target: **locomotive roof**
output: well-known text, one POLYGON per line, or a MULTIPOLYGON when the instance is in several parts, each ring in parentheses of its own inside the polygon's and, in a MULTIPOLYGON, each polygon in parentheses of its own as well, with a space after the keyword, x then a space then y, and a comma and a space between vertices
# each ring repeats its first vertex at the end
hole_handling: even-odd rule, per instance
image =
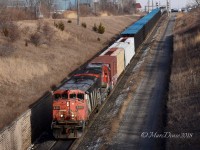
POLYGON ((59 89, 64 90, 75 90, 77 89, 85 92, 86 91, 87 91, 97 82, 97 78, 95 77, 91 77, 79 76, 77 77, 73 77, 67 81, 64 85, 59 88, 59 89))
POLYGON ((100 74, 102 72, 99 68, 98 70, 99 67, 93 67, 95 66, 92 67, 88 67, 84 69, 82 69, 76 72, 76 74, 100 74))

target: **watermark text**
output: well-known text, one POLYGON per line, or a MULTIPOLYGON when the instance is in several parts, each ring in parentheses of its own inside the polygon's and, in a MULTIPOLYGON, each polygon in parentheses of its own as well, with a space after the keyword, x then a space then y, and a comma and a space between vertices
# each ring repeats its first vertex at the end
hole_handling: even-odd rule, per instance
POLYGON ((141 135, 142 138, 186 138, 184 139, 188 138, 192 138, 194 134, 192 133, 176 133, 166 132, 162 133, 154 132, 142 132, 141 135))

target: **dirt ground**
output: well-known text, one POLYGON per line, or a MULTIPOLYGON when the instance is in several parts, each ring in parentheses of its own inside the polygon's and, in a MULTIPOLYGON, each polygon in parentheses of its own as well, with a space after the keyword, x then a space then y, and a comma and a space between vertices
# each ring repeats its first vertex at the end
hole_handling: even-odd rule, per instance
POLYGON ((4 36, 0 35, 0 113, 0 129, 9 123, 23 112, 28 109, 29 105, 38 100, 51 86, 59 83, 63 78, 67 77, 70 72, 74 70, 89 59, 106 46, 111 39, 136 20, 140 16, 108 16, 104 17, 89 17, 81 18, 79 27, 76 24, 76 19, 69 19, 73 22, 68 24, 68 20, 50 20, 28 21, 19 21, 17 22, 20 32, 20 38, 13 43, 8 41, 4 36), (105 28, 105 33, 101 34, 94 32, 92 28, 96 22, 96 26, 102 23, 105 28), (39 32, 39 44, 36 46, 30 42, 30 37, 38 30, 39 32), (58 23, 61 21, 65 24, 65 28, 62 32, 53 25, 58 23), (81 24, 86 23, 87 27, 83 28, 81 24))

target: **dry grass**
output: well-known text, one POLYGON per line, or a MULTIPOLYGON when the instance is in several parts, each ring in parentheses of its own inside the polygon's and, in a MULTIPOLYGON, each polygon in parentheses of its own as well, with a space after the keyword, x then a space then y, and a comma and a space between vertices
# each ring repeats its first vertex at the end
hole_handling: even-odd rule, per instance
MULTIPOLYGON (((13 43, 8 43, 4 37, 0 35, 0 104, 0 128, 1 128, 10 122, 28 108, 28 106, 37 100, 45 91, 50 89, 50 86, 57 84, 71 72, 93 56, 104 47, 105 47, 110 39, 139 17, 127 16, 119 16, 117 17, 89 17, 81 18, 80 22, 86 22, 88 28, 84 28, 76 25, 76 19, 71 19, 73 23, 67 23, 68 20, 62 20, 65 24, 65 30, 62 32, 54 27, 54 20, 42 20, 38 22, 33 20, 27 21, 17 21, 21 35, 21 39, 13 43), (30 43, 30 35, 36 32, 40 33, 41 38, 40 43, 37 47, 30 43), (100 22, 105 26, 106 30, 104 34, 95 33, 92 29, 94 23, 99 24, 100 22), (50 35, 47 30, 43 30, 43 26, 49 26, 50 31, 54 33, 49 43, 48 38, 50 35), (7 52, 7 48, 12 49, 7 52), (96 40, 100 37, 100 41, 96 40)), ((61 20, 56 20, 57 23, 61 20)))
POLYGON ((167 131, 173 133, 193 133, 193 137, 189 138, 167 139, 167 149, 200 149, 199 137, 200 139, 200 119, 199 121, 200 113, 200 66, 200 24, 199 15, 197 15, 198 10, 186 15, 181 14, 177 17, 175 29, 174 44, 174 49, 172 69, 170 80, 169 97, 167 105, 168 114, 167 131), (192 16, 189 20, 187 16, 192 16))
POLYGON ((30 81, 31 80, 35 77, 37 76, 38 77, 43 76, 48 72, 49 72, 48 68, 46 64, 42 64, 37 62, 32 62, 28 60, 24 59, 14 58, 10 57, 12 58, 2 58, 0 61, 0 82, 3 83, 10 83, 21 84, 24 82, 30 81))

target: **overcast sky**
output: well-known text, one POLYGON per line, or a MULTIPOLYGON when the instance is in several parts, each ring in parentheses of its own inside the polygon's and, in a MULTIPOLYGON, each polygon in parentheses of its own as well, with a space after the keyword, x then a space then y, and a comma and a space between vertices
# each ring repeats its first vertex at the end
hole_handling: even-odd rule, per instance
MULTIPOLYGON (((171 8, 181 8, 186 6, 186 4, 189 4, 187 3, 193 0, 170 0, 171 2, 171 8)), ((143 8, 148 5, 148 0, 141 0, 137 0, 138 3, 141 3, 142 7, 143 8)), ((154 3, 159 2, 162 4, 160 5, 166 5, 166 0, 153 0, 154 3)), ((150 2, 150 6, 152 4, 152 0, 149 0, 150 2)))

